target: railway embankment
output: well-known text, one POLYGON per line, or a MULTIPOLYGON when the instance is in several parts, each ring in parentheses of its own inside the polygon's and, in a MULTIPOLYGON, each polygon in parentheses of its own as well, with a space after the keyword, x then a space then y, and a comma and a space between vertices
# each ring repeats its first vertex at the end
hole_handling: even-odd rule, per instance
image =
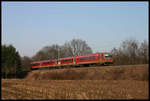
POLYGON ((145 81, 149 80, 149 64, 142 64, 140 65, 130 65, 112 66, 102 66, 92 67, 74 68, 68 68, 60 69, 42 70, 37 70, 29 72, 25 79, 28 80, 140 80, 145 81))

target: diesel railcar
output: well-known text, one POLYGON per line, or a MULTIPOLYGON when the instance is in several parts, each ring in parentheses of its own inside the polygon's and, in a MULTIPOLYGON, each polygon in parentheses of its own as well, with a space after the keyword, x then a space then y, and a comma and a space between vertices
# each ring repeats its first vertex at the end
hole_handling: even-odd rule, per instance
POLYGON ((32 69, 40 69, 47 68, 51 68, 55 67, 55 68, 59 67, 59 68, 71 66, 75 67, 78 66, 88 66, 92 64, 99 65, 106 65, 113 64, 113 59, 111 55, 107 53, 94 53, 96 54, 91 54, 79 56, 71 57, 60 58, 52 60, 48 60, 40 61, 31 62, 31 65, 32 69))

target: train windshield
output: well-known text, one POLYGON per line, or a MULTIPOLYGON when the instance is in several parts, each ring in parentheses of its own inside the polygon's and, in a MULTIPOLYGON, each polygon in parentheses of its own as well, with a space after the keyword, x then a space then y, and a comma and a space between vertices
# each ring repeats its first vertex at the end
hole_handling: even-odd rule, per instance
POLYGON ((105 54, 104 57, 105 55, 105 59, 112 59, 112 55, 105 54))

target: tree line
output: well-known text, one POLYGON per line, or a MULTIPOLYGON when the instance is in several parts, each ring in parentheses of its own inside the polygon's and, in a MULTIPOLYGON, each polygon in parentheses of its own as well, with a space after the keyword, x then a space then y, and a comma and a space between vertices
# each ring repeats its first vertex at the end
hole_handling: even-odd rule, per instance
POLYGON ((2 68, 1 66, 2 72, 1 71, 2 77, 5 77, 6 78, 11 76, 16 77, 18 77, 22 70, 21 62, 21 58, 19 54, 16 50, 12 45, 6 46, 7 45, 2 45, 2 68))
POLYGON ((143 42, 139 43, 137 40, 133 39, 128 39, 124 41, 123 41, 120 46, 119 48, 113 48, 110 53, 112 54, 115 62, 113 63, 116 65, 125 65, 140 64, 148 64, 149 62, 149 48, 148 43, 145 39, 143 42))
POLYGON ((61 58, 65 57, 78 56, 83 55, 90 54, 92 53, 92 49, 90 48, 86 42, 86 41, 79 39, 74 39, 68 42, 65 42, 62 46, 55 44, 50 46, 46 46, 41 49, 41 50, 37 52, 35 56, 32 57, 32 60, 36 61, 40 60, 53 59, 61 58))
POLYGON ((61 46, 56 44, 50 46, 46 46, 44 47, 40 50, 32 57, 24 56, 25 57, 20 57, 19 52, 17 52, 15 47, 12 45, 7 45, 9 46, 3 45, 2 46, 2 77, 4 78, 17 77, 15 78, 22 77, 22 75, 26 74, 26 72, 31 70, 30 62, 31 63, 33 61, 45 60, 50 59, 55 59, 64 57, 75 56, 84 55, 92 53, 92 50, 84 40, 78 39, 74 39, 68 42, 65 42, 65 44, 61 46))
MULTIPOLYGON (((10 45, 6 46, 7 45, 2 45, 2 73, 1 73, 3 78, 15 77, 17 78, 22 76, 25 71, 30 71, 31 69, 30 63, 33 61, 45 60, 50 59, 54 59, 66 57, 84 55, 93 53, 92 49, 86 42, 86 41, 79 39, 73 39, 70 41, 66 42, 62 45, 54 44, 50 46, 46 46, 39 50, 34 56, 30 57, 26 56, 22 57, 20 57, 19 52, 17 52, 14 46, 10 45)), ((115 62, 113 63, 116 65, 120 65, 139 64, 145 64, 149 63, 149 49, 148 42, 145 40, 141 43, 134 39, 130 39, 128 40, 124 40, 121 44, 119 48, 113 48, 110 52, 112 55, 115 62)))

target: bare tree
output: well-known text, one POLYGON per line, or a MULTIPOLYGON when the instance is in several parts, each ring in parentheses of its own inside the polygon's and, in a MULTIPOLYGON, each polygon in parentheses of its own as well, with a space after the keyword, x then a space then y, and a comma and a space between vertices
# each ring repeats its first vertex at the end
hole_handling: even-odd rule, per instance
POLYGON ((113 54, 113 58, 114 57, 116 61, 115 60, 116 63, 114 64, 123 64, 121 65, 128 64, 137 64, 138 62, 138 41, 134 39, 130 39, 123 41, 121 45, 118 49, 114 48, 111 52, 113 54))
POLYGON ((66 42, 62 47, 61 45, 60 52, 60 57, 68 57, 73 56, 72 50, 70 46, 69 42, 66 42))
POLYGON ((31 68, 30 69, 31 65, 30 67, 31 58, 27 57, 29 56, 25 56, 21 58, 22 65, 23 71, 29 71, 31 68))
POLYGON ((44 60, 51 59, 55 59, 59 58, 59 52, 60 46, 56 44, 55 44, 51 46, 46 46, 43 48, 38 52, 37 53, 36 55, 31 58, 35 61, 36 59, 36 61, 39 60, 44 60))
POLYGON ((75 56, 84 55, 92 53, 92 49, 88 46, 86 42, 80 39, 73 39, 70 43, 70 48, 72 52, 72 55, 75 56))
POLYGON ((146 40, 140 44, 140 48, 139 45, 139 44, 137 40, 133 39, 131 39, 123 41, 121 45, 118 49, 114 48, 111 51, 112 54, 114 59, 115 59, 115 64, 121 65, 128 64, 141 64, 141 63, 143 64, 148 63, 149 58, 148 55, 149 54, 148 51, 149 53, 148 48, 149 50, 148 44, 146 40))
POLYGON ((68 42, 67 41, 64 45, 60 46, 56 44, 55 44, 51 46, 46 46, 43 48, 34 56, 31 58, 35 61, 40 60, 55 59, 66 57, 75 56, 83 55, 87 54, 92 53, 92 49, 87 45, 85 41, 78 39, 73 39, 72 41, 68 42))
POLYGON ((42 51, 40 49, 40 51, 36 53, 36 55, 32 57, 32 59, 33 61, 37 61, 44 60, 46 56, 46 54, 42 51))
POLYGON ((132 63, 130 64, 135 64, 135 63, 137 59, 138 49, 138 41, 134 39, 129 39, 131 40, 127 40, 123 41, 122 45, 121 49, 122 47, 122 51, 125 56, 128 56, 126 57, 131 59, 128 59, 128 62, 132 63))
POLYGON ((149 54, 149 50, 148 43, 145 39, 141 44, 139 50, 139 55, 141 59, 140 58, 140 62, 144 63, 148 63, 149 57, 148 58, 149 54))

